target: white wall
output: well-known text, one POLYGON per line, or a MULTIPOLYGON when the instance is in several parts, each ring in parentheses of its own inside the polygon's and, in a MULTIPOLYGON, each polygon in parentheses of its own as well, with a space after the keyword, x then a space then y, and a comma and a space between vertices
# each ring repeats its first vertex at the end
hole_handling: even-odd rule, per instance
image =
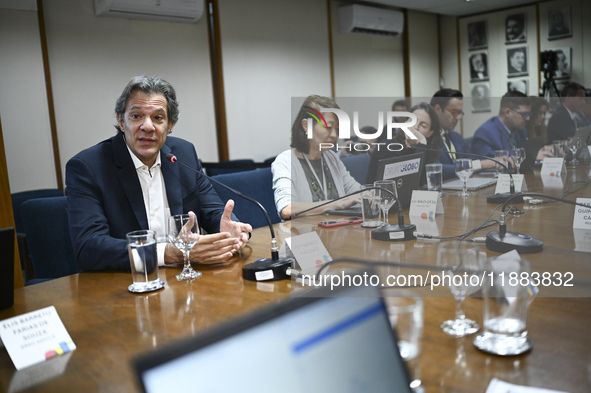
POLYGON ((0 112, 11 193, 33 188, 56 188, 57 184, 54 163, 46 93, 44 87, 45 83, 36 11, 0 10, 0 112))
POLYGON ((412 11, 407 12, 408 20, 410 84, 410 89, 413 105, 418 101, 424 101, 424 98, 430 98, 439 88, 439 83, 440 73, 438 51, 439 40, 438 39, 437 18, 436 14, 429 14, 412 11))

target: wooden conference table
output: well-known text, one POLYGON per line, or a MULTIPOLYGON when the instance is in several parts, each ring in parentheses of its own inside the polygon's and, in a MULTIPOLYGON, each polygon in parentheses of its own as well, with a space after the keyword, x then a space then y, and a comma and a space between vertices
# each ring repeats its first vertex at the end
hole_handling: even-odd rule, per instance
MULTIPOLYGON (((180 338, 200 333, 234 317, 288 297, 296 284, 287 280, 272 282, 253 282, 241 279, 241 266, 269 254, 270 237, 267 229, 259 228, 240 257, 223 266, 199 267, 204 276, 191 282, 178 282, 174 276, 181 268, 161 268, 160 277, 167 284, 163 290, 143 295, 128 293, 131 274, 118 272, 82 273, 15 290, 15 306, 0 311, 0 320, 53 305, 78 348, 69 354, 17 372, 4 348, 0 348, 0 391, 45 392, 134 392, 139 390, 131 365, 134 357, 180 338)), ((454 302, 446 288, 432 291, 428 288, 417 289, 425 296, 424 326, 419 363, 421 378, 427 392, 484 392, 492 377, 519 384, 573 392, 591 391, 591 255, 589 248, 591 233, 574 233, 572 226, 574 206, 558 203, 524 207, 524 215, 508 219, 508 230, 523 232, 545 241, 543 252, 526 256, 534 271, 573 272, 577 284, 570 293, 543 288, 528 310, 528 332, 534 347, 529 353, 512 357, 493 356, 479 351, 472 344, 473 336, 458 339, 446 335, 439 328, 440 323, 454 315, 454 302), (583 241, 575 244, 575 235, 583 241), (573 251, 577 247, 588 252, 573 251)), ((346 257, 435 264, 437 240, 417 240, 391 243, 372 240, 368 230, 357 225, 323 230, 316 225, 324 216, 313 216, 275 226, 279 241, 293 234, 317 231, 333 258, 346 257)), ((427 223, 419 223, 419 230, 425 226, 445 237, 460 234, 481 223, 496 207, 486 203, 485 196, 494 193, 492 186, 465 200, 454 192, 443 192, 445 214, 427 223)), ((537 173, 525 176, 529 190, 559 196, 564 192, 560 185, 545 183, 537 173)), ((465 304, 466 315, 482 323, 482 298, 468 298, 465 304)), ((564 185, 589 177, 589 167, 570 170, 562 180, 564 185)), ((231 378, 233 367, 250 367, 243 364, 234 364, 230 358, 224 366, 231 378)), ((568 197, 591 197, 591 188, 587 187, 568 197)), ((405 274, 398 267, 387 268, 389 274, 405 274)), ((475 234, 483 237, 490 228, 475 234)), ((252 386, 245 385, 245 391, 253 391, 252 386)), ((488 256, 499 255, 487 250, 488 256)))

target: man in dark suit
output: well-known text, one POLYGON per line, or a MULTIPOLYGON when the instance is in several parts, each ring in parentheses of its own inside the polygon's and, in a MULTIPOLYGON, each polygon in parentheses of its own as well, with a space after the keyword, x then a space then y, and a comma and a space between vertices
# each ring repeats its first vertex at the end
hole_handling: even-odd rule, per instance
MULTIPOLYGON (((430 104, 438 114, 442 137, 444 142, 444 146, 439 160, 442 165, 443 178, 448 179, 455 178, 455 158, 472 158, 461 155, 461 153, 470 153, 469 147, 466 143, 462 135, 454 130, 459 120, 463 115, 463 95, 460 91, 453 89, 446 88, 438 91, 433 95, 430 104)), ((482 169, 494 168, 495 163, 490 160, 473 160, 473 167, 476 172, 482 169)))
MULTIPOLYGON (((66 164, 66 182, 68 201, 68 213, 71 237, 78 263, 83 270, 130 270, 126 239, 127 232, 143 229, 153 229, 160 235, 165 235, 168 217, 192 211, 197 215, 199 225, 211 234, 202 236, 190 253, 191 262, 209 263, 226 261, 245 244, 252 229, 250 225, 232 220, 233 201, 223 204, 208 180, 187 168, 172 163, 164 157, 171 152, 191 167, 202 170, 193 145, 181 139, 167 136, 178 119, 178 104, 175 91, 169 83, 156 77, 138 76, 130 81, 115 104, 118 134, 78 154, 66 164)), ((171 244, 164 243, 158 246, 159 264, 183 263, 182 253, 171 244)))
POLYGON ((577 83, 571 82, 564 87, 561 93, 561 97, 562 105, 558 107, 548 122, 547 131, 547 143, 551 144, 555 140, 565 140, 573 136, 578 128, 585 125, 582 120, 583 116, 580 112, 584 105, 584 101, 585 91, 584 87, 577 83))

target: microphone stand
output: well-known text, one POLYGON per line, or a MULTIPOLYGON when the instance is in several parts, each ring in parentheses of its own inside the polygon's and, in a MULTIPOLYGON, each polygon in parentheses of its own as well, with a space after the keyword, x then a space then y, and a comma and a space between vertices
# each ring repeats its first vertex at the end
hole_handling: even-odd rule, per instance
POLYGON ((292 213, 291 217, 294 219, 308 212, 319 208, 340 200, 365 191, 373 189, 379 189, 393 196, 398 207, 398 225, 384 225, 370 232, 373 239, 384 241, 403 241, 416 239, 415 233, 416 229, 416 224, 404 224, 404 212, 396 194, 382 187, 367 187, 338 198, 299 212, 292 213))
POLYGON ((516 232, 507 231, 507 228, 505 219, 506 215, 505 210, 508 204, 514 199, 523 198, 523 196, 532 196, 549 199, 579 206, 587 207, 589 206, 565 199, 539 193, 528 192, 517 194, 513 197, 507 199, 503 204, 499 221, 499 230, 488 232, 486 236, 486 247, 490 250, 496 252, 503 253, 515 250, 521 254, 541 252, 543 249, 543 241, 539 239, 529 235, 516 232))
POLYGON ((178 163, 198 174, 204 177, 237 195, 253 203, 258 206, 265 216, 271 235, 271 258, 260 259, 252 263, 243 266, 243 278, 253 281, 274 281, 291 277, 285 272, 292 266, 293 258, 279 258, 279 251, 273 225, 267 211, 260 202, 210 177, 187 164, 178 160, 174 154, 170 153, 165 157, 173 163, 178 163))
MULTIPOLYGON (((510 177, 510 191, 507 193, 498 193, 491 195, 486 198, 488 203, 500 204, 505 202, 509 199, 514 200, 514 203, 523 203, 523 193, 515 191, 515 186, 513 177, 508 167, 503 163, 493 158, 487 157, 487 156, 470 153, 466 153, 458 152, 453 153, 449 152, 450 158, 454 159, 451 154, 459 155, 463 155, 463 156, 490 160, 500 165, 506 170, 510 177), (522 197, 514 198, 513 197, 521 195, 522 197)), ((442 152, 442 150, 425 148, 420 146, 415 149, 429 151, 442 152)))

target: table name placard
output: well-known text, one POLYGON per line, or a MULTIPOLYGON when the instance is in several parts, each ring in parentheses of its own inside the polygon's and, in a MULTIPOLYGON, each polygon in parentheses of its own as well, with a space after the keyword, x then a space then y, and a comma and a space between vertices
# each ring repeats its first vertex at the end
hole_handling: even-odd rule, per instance
POLYGON ((60 319, 54 305, 41 309, 0 321, 0 336, 15 366, 19 370, 69 352, 73 351, 76 347, 60 319))
POLYGON ((543 176, 560 177, 566 170, 564 158, 554 158, 548 157, 543 160, 540 175, 543 176))
POLYGON ((585 207, 577 205, 575 207, 575 212, 573 220, 573 228, 578 229, 591 229, 591 198, 576 198, 576 203, 583 204, 589 207, 585 207))
POLYGON ((411 203, 409 211, 409 216, 412 216, 426 218, 434 217, 436 215, 444 214, 444 209, 439 192, 435 191, 429 191, 413 190, 411 199, 411 203))
POLYGON ((281 254, 294 257, 302 272, 306 274, 312 274, 321 266, 327 262, 332 261, 332 258, 316 232, 309 232, 304 234, 290 237, 285 239, 284 243, 281 248, 281 254))

